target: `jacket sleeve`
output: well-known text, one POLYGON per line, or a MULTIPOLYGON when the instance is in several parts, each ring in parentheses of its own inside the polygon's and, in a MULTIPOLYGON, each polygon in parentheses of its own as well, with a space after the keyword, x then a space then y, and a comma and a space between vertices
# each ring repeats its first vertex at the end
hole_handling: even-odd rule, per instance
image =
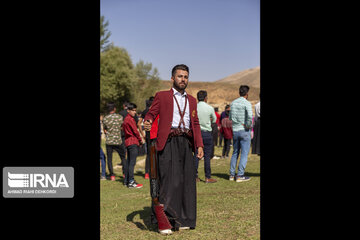
POLYGON ((246 116, 247 116, 245 125, 247 126, 245 127, 251 128, 252 126, 253 121, 252 118, 253 117, 252 108, 252 107, 250 103, 246 105, 246 116))
POLYGON ((197 112, 197 108, 196 99, 195 102, 195 107, 194 111, 195 111, 194 123, 193 130, 195 145, 196 148, 200 147, 204 147, 202 138, 201 133, 201 131, 198 116, 197 112))
POLYGON ((132 130, 136 138, 138 139, 139 143, 140 144, 142 140, 140 136, 140 134, 137 127, 135 120, 133 120, 131 126, 132 124, 131 128, 132 126, 132 130))

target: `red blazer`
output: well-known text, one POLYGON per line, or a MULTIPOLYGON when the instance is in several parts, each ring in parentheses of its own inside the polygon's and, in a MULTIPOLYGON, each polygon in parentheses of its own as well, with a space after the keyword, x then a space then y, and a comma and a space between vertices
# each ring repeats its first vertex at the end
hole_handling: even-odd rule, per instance
MULTIPOLYGON (((171 88, 170 90, 157 92, 150 108, 144 119, 146 121, 151 119, 153 123, 158 114, 159 116, 159 121, 157 137, 156 146, 157 151, 161 151, 164 147, 169 135, 172 123, 173 117, 173 91, 171 88)), ((193 133, 193 151, 195 151, 195 147, 203 147, 203 144, 197 111, 197 102, 195 98, 188 94, 189 105, 190 123, 190 127, 193 133)))
POLYGON ((122 124, 125 135, 125 146, 127 147, 131 145, 136 144, 137 146, 141 145, 138 143, 141 143, 141 138, 136 125, 135 119, 129 114, 128 113, 124 120, 123 124, 122 124))

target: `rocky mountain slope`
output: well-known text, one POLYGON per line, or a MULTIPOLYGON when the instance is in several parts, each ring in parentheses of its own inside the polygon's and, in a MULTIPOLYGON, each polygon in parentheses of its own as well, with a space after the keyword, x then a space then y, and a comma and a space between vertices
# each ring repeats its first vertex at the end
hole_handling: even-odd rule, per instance
MULTIPOLYGON (((260 84, 260 67, 255 67, 257 68, 248 69, 231 75, 221 79, 214 82, 194 82, 190 80, 187 89, 186 89, 189 94, 195 97, 198 91, 202 90, 206 90, 208 94, 208 103, 214 107, 218 107, 220 112, 222 112, 227 104, 229 104, 234 100, 239 97, 239 89, 240 85, 247 85, 250 87, 249 96, 248 100, 252 103, 253 107, 259 100, 260 84)), ((170 89, 172 85, 170 80, 162 81, 162 85, 161 90, 166 90, 170 89)))

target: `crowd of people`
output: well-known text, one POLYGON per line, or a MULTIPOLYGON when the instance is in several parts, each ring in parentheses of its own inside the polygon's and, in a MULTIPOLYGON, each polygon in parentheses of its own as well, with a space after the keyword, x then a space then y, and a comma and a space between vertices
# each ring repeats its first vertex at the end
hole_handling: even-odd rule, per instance
MULTIPOLYGON (((183 64, 178 64, 171 70, 172 89, 160 92, 146 100, 146 109, 138 115, 136 103, 125 102, 122 109, 118 114, 114 103, 107 103, 107 113, 100 123, 106 138, 106 156, 100 146, 101 174, 101 180, 109 179, 115 181, 112 160, 113 150, 117 152, 121 160, 123 179, 123 184, 129 188, 140 188, 144 186, 136 182, 134 178, 134 169, 137 157, 141 148, 145 149, 146 156, 144 177, 149 180, 150 166, 150 155, 148 147, 151 141, 155 143, 157 153, 159 186, 158 192, 161 205, 172 228, 162 229, 159 222, 159 233, 164 234, 171 234, 173 229, 194 229, 196 225, 196 183, 201 181, 208 183, 216 183, 217 179, 213 178, 211 174, 211 159, 228 158, 231 146, 233 146, 233 152, 230 160, 229 173, 229 180, 239 182, 249 181, 250 177, 244 175, 249 152, 260 155, 260 100, 255 106, 255 111, 253 115, 252 106, 248 99, 250 87, 244 84, 239 87, 239 97, 225 107, 225 109, 220 115, 217 109, 208 104, 208 95, 206 90, 200 90, 195 98, 185 91, 189 78, 189 68, 183 64), (198 174, 199 162, 202 158, 204 162, 205 179, 201 180, 198 174), (214 152, 215 146, 223 147, 221 157, 215 156, 214 152), (109 174, 106 178, 106 160, 109 174)), ((157 223, 155 211, 152 211, 152 222, 157 223)))

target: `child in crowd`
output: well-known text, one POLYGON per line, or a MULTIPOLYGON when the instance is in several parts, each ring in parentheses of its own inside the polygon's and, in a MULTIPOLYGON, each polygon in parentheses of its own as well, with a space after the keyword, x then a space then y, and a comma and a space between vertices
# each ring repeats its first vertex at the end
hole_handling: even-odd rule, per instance
POLYGON ((124 180, 124 185, 127 185, 128 188, 139 188, 143 187, 143 184, 138 184, 134 179, 134 168, 136 163, 136 159, 138 154, 138 146, 144 144, 144 142, 140 136, 137 127, 134 117, 136 114, 136 110, 137 106, 133 103, 129 103, 127 106, 127 111, 128 113, 124 120, 123 128, 125 135, 125 144, 127 151, 128 157, 125 162, 124 167, 125 171, 124 172, 125 175, 124 180))

